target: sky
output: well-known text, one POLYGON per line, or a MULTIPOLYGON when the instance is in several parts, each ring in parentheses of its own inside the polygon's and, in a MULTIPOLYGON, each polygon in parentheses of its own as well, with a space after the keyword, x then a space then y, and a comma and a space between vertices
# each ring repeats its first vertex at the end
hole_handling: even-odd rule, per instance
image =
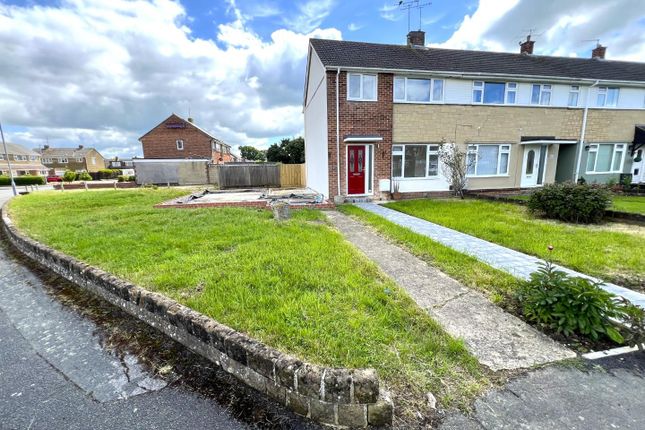
MULTIPOLYGON (((62 0, 52 1, 0 0, 0 121, 8 141, 34 148, 47 144, 59 147, 82 145, 96 148, 106 157, 142 156, 138 138, 173 112, 184 117, 192 116, 198 125, 235 147, 248 144, 264 149, 281 138, 303 135, 302 97, 308 42, 311 37, 385 43, 404 44, 408 28, 408 13, 397 6, 398 1, 338 0, 228 0, 208 1, 184 0, 62 0)), ((530 32, 536 41, 535 54, 588 57, 598 38, 607 48, 607 60, 645 61, 645 8, 642 0, 433 0, 430 4, 410 12, 411 29, 424 29, 428 46, 450 48, 518 52, 518 43, 530 32)))

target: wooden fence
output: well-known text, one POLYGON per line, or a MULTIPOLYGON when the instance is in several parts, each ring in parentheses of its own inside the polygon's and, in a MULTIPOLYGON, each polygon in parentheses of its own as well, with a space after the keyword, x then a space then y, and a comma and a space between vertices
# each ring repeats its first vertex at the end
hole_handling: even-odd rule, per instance
POLYGON ((209 183, 216 184, 222 189, 257 187, 301 187, 305 185, 305 175, 304 164, 290 165, 275 163, 260 163, 256 164, 252 163, 228 163, 230 164, 212 165, 209 166, 209 183))
POLYGON ((280 182, 282 187, 304 187, 306 183, 305 174, 305 164, 280 164, 280 182))

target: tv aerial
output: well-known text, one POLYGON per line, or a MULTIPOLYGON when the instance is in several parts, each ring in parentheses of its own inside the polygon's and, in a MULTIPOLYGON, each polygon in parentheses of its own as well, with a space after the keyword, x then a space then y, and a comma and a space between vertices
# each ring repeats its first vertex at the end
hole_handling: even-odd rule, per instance
POLYGON ((424 2, 420 0, 399 0, 397 4, 400 10, 407 10, 408 20, 408 33, 411 29, 411 9, 418 9, 419 13, 419 30, 421 29, 422 19, 422 9, 433 4, 430 1, 424 2))

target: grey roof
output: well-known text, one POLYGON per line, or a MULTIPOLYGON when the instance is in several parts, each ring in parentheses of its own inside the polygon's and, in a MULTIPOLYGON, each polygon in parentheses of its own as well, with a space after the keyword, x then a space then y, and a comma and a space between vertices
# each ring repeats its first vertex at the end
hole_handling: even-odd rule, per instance
POLYGON ((319 39, 311 39, 310 42, 324 65, 328 67, 346 67, 384 69, 400 69, 405 70, 495 74, 568 78, 645 82, 645 63, 594 59, 560 57, 493 52, 417 47, 410 47, 406 45, 394 45, 319 39))
POLYGON ((71 158, 79 158, 86 157, 88 153, 95 148, 50 148, 52 147, 46 149, 42 149, 41 152, 42 156, 48 158, 64 157, 71 158))
MULTIPOLYGON (((6 142, 7 152, 10 154, 21 155, 38 156, 40 155, 36 152, 26 148, 20 145, 8 142, 6 142)), ((0 152, 4 153, 4 149, 1 144, 3 142, 0 142, 0 152)))

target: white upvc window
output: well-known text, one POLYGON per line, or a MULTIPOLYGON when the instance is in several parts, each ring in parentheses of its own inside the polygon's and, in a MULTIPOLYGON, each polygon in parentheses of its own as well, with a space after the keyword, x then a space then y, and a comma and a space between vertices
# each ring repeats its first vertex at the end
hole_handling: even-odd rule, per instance
POLYGON ((476 104, 515 104, 516 102, 518 84, 514 82, 499 82, 473 81, 473 89, 472 102, 476 104))
POLYGON ((467 176, 504 176, 508 175, 511 147, 509 144, 474 144, 468 145, 467 156, 467 176))
POLYGON ((42 161, 44 163, 52 163, 52 158, 43 158, 42 161))
POLYGON ((439 175, 439 144, 404 144, 398 145, 396 144, 392 146, 392 176, 395 178, 412 178, 417 179, 434 178, 439 175))
POLYGON ((428 79, 401 77, 394 77, 394 102, 416 102, 420 103, 439 102, 443 101, 444 89, 444 79, 428 79))
POLYGON ((177 150, 183 150, 184 148, 184 141, 180 139, 176 140, 176 146, 177 150))
POLYGON ((91 157, 91 162, 94 166, 96 163, 96 157, 91 157))
POLYGON ((35 161, 39 158, 37 156, 33 155, 29 157, 31 161, 35 161))
POLYGON ((577 107, 579 102, 580 87, 577 85, 571 85, 569 90, 568 103, 567 105, 570 107, 577 107))
POLYGON ((372 74, 348 73, 347 95, 347 99, 357 101, 377 101, 377 75, 372 74))
POLYGON ((547 106, 550 105, 552 89, 552 85, 548 84, 533 84, 532 87, 531 104, 538 105, 543 105, 547 106))
POLYGON ((77 157, 76 160, 78 162, 83 162, 83 157, 77 157))
POLYGON ((589 151, 586 166, 586 173, 621 173, 624 162, 626 151, 626 144, 591 144, 589 147, 589 151))
POLYGON ((596 104, 599 107, 616 107, 618 102, 619 92, 619 88, 605 87, 598 87, 597 101, 596 104))
POLYGON ((59 157, 58 160, 59 163, 68 163, 68 159, 64 157, 59 157))

